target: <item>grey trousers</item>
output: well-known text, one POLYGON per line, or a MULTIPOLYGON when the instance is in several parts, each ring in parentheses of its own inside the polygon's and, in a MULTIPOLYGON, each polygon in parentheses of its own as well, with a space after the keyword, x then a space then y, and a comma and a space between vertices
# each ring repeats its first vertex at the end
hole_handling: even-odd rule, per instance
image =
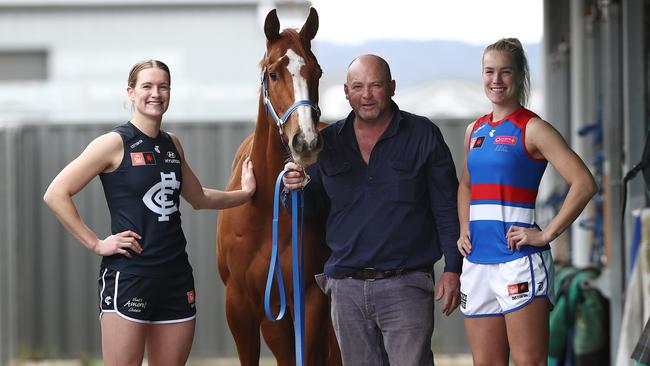
POLYGON ((410 272, 398 276, 379 280, 335 279, 322 274, 317 275, 316 280, 322 290, 331 297, 331 312, 333 325, 341 351, 344 366, 358 366, 362 365, 379 366, 434 366, 431 342, 434 324, 434 296, 435 286, 432 274, 423 272, 410 272))

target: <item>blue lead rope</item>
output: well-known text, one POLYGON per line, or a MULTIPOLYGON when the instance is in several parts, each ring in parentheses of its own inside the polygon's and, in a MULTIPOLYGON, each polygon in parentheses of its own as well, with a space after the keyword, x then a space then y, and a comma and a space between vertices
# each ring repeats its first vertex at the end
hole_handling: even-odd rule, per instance
MULTIPOLYGON (((302 247, 303 237, 303 216, 301 211, 299 224, 298 219, 298 196, 300 195, 300 208, 304 203, 304 195, 299 194, 298 190, 291 190, 292 200, 292 268, 294 311, 294 324, 296 365, 304 366, 304 281, 304 259, 302 247)), ((286 171, 281 171, 276 180, 274 198, 272 228, 272 250, 266 284, 264 302, 265 312, 268 319, 275 321, 282 319, 286 311, 286 296, 282 277, 281 264, 279 258, 278 230, 279 216, 279 198, 282 178, 286 171), (274 316, 270 308, 270 300, 274 274, 276 275, 280 301, 280 309, 278 315, 274 316)))

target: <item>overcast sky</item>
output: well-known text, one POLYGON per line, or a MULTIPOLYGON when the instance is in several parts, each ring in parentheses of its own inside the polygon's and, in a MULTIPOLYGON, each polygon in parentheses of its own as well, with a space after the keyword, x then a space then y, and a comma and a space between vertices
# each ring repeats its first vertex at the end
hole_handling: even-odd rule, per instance
POLYGON ((492 0, 488 1, 476 0, 311 0, 319 14, 320 24, 318 35, 320 41, 339 43, 358 43, 374 39, 455 40, 478 45, 486 45, 504 37, 516 37, 525 43, 541 42, 543 23, 543 0, 492 0))

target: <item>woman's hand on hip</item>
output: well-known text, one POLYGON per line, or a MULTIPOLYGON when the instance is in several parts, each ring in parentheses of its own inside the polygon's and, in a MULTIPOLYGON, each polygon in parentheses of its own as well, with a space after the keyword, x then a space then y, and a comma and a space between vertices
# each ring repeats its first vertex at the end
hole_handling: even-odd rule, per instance
POLYGON ((506 234, 507 246, 512 250, 521 250, 522 246, 527 245, 540 247, 548 244, 549 240, 545 237, 544 232, 535 227, 526 228, 512 225, 506 234))
POLYGON ((110 236, 98 242, 93 251, 100 256, 110 256, 116 254, 121 254, 131 259, 131 253, 126 249, 130 249, 138 254, 142 253, 142 248, 137 240, 141 239, 141 236, 133 231, 128 230, 110 236))

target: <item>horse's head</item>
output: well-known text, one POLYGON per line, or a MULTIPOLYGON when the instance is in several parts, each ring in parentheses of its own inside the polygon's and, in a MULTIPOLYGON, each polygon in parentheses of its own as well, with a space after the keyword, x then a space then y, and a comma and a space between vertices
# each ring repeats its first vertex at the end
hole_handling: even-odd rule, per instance
POLYGON ((280 130, 280 136, 284 145, 289 147, 291 156, 295 162, 303 166, 311 165, 316 161, 318 153, 322 148, 322 142, 318 130, 318 124, 320 113, 318 106, 318 86, 322 71, 311 49, 311 43, 318 29, 318 13, 311 7, 309 16, 299 32, 293 29, 285 29, 280 34, 280 24, 275 10, 270 11, 266 18, 264 28, 267 41, 267 50, 264 58, 261 62, 262 72, 262 97, 268 114, 273 117, 280 130))

